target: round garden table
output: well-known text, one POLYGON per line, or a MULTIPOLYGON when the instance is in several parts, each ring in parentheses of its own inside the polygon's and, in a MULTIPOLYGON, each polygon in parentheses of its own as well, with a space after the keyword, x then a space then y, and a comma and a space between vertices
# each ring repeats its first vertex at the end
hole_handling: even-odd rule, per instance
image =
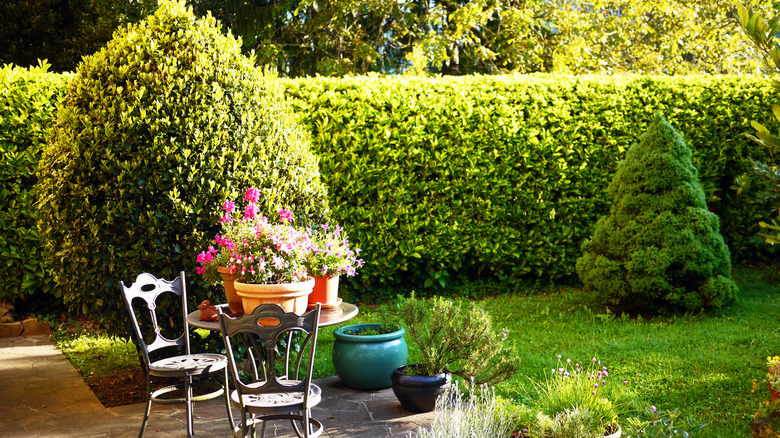
MULTIPOLYGON (((329 326, 341 323, 353 318, 358 314, 358 308, 354 304, 342 302, 337 306, 333 308, 322 308, 320 312, 319 325, 321 327, 329 326)), ((200 319, 200 311, 196 310, 189 313, 187 317, 187 321, 190 326, 216 331, 220 331, 219 321, 204 321, 200 319)), ((218 307, 226 308, 228 304, 217 304, 218 307)), ((228 310, 226 313, 230 316, 237 316, 228 310)))

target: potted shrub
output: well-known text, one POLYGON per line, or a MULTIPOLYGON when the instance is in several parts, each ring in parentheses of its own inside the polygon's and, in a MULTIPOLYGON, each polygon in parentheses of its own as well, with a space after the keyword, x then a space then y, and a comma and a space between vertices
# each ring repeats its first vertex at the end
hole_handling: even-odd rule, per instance
POLYGON ((243 312, 250 312, 261 303, 277 303, 286 310, 301 314, 306 311, 309 295, 313 289, 314 279, 308 275, 305 264, 311 253, 311 235, 306 231, 295 228, 292 224, 292 212, 282 208, 278 213, 278 222, 273 223, 260 214, 257 204, 259 195, 258 188, 251 188, 246 191, 244 198, 247 202, 242 215, 235 217, 235 204, 229 201, 223 204, 224 214, 220 221, 223 226, 223 235, 215 238, 221 248, 217 251, 212 247, 198 256, 198 273, 213 281, 215 273, 222 264, 236 277, 233 284, 237 295, 241 298, 243 312))
POLYGON ((305 264, 307 270, 315 279, 315 285, 313 291, 309 296, 309 306, 313 307, 318 301, 324 308, 334 308, 339 304, 338 294, 339 278, 341 273, 353 277, 356 273, 356 269, 363 265, 363 260, 359 259, 360 248, 351 250, 348 237, 341 226, 337 225, 332 227, 326 223, 311 230, 311 253, 305 264))
POLYGON ((505 329, 494 333, 489 315, 473 303, 466 308, 442 297, 435 297, 428 301, 418 300, 413 296, 401 300, 400 315, 410 338, 420 349, 420 362, 400 367, 394 371, 391 377, 393 391, 405 409, 415 412, 426 412, 434 409, 436 400, 450 385, 453 374, 462 378, 469 384, 476 385, 500 382, 510 377, 516 369, 519 358, 504 344, 509 332, 505 329))
POLYGON ((368 323, 351 325, 339 328, 334 331, 335 340, 332 353, 332 359, 337 374, 346 386, 354 389, 371 390, 387 388, 391 386, 391 375, 396 368, 406 364, 408 353, 407 345, 404 337, 405 329, 399 325, 391 324, 368 323))

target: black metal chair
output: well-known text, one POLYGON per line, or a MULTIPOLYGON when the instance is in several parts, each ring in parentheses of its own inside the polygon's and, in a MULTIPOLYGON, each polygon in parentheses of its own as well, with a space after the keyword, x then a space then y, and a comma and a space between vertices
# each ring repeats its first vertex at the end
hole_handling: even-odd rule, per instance
POLYGON ((139 438, 143 436, 153 402, 163 404, 186 403, 188 437, 193 437, 193 417, 192 406, 193 402, 211 399, 224 394, 227 413, 232 427, 233 421, 229 400, 229 393, 227 367, 228 361, 224 355, 206 353, 193 355, 190 350, 189 326, 186 320, 187 313, 187 300, 184 271, 173 281, 157 278, 147 273, 139 274, 134 283, 128 287, 122 282, 121 286, 125 303, 129 313, 143 368, 147 377, 148 387, 147 402, 143 420, 139 434, 139 438), (180 382, 154 390, 153 384, 156 378, 177 378, 180 382), (193 395, 193 387, 205 387, 213 389, 208 394, 193 395), (181 321, 183 325, 178 325, 178 311, 183 313, 181 321), (202 380, 211 375, 221 380, 202 380), (172 393, 183 390, 183 395, 172 393), (166 356, 162 353, 180 353, 166 356))
POLYGON ((261 437, 265 437, 266 425, 273 420, 290 420, 295 431, 300 437, 313 438, 320 436, 324 430, 321 422, 311 417, 310 409, 321 401, 321 389, 311 382, 319 322, 320 306, 302 316, 284 310, 277 304, 261 304, 252 313, 233 318, 219 310, 219 321, 231 372, 236 388, 231 393, 231 404, 240 411, 241 419, 233 428, 234 436, 243 438, 250 434, 254 437, 257 424, 262 426, 261 437))

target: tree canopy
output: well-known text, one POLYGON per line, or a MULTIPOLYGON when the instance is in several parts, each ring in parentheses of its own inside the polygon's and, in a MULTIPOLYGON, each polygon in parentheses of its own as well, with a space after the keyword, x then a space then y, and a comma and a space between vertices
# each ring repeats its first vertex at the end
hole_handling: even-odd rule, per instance
MULTIPOLYGON (((273 66, 288 76, 418 72, 452 74, 562 71, 576 73, 753 73, 762 67, 759 52, 742 33, 734 32, 732 6, 709 0, 588 0, 412 0, 405 2, 387 0, 189 0, 199 16, 211 14, 222 23, 223 28, 242 38, 245 53, 254 51, 258 63, 273 66)), ((82 56, 93 52, 110 39, 115 28, 139 20, 156 8, 156 0, 10 0, 0 5, 0 14, 5 18, 0 26, 0 62, 35 66, 38 58, 47 58, 55 70, 73 70, 82 56)), ((755 6, 757 12, 769 14, 769 7, 755 6)))

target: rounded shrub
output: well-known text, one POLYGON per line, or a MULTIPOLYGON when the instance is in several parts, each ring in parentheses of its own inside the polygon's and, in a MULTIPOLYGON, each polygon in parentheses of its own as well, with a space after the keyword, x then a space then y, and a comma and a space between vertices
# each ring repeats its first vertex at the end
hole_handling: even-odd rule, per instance
POLYGON ((597 222, 592 238, 584 243, 582 256, 577 260, 577 273, 587 289, 615 303, 640 311, 695 311, 708 308, 720 308, 734 301, 738 288, 730 278, 731 264, 729 251, 720 233, 718 216, 707 209, 704 192, 691 158, 691 152, 680 134, 661 115, 656 115, 647 132, 628 151, 626 157, 619 165, 608 191, 614 201, 609 214, 597 222))
POLYGON ((142 22, 118 30, 105 48, 83 60, 59 108, 58 116, 40 167, 40 228, 63 301, 87 313, 103 313, 115 322, 124 316, 118 281, 131 281, 143 271, 171 279, 181 268, 190 271, 189 280, 195 280, 196 255, 219 231, 220 204, 253 185, 262 191, 258 205, 265 215, 286 207, 299 215, 298 224, 327 220, 326 190, 319 177, 318 163, 310 149, 310 140, 294 119, 274 77, 255 69, 253 60, 242 55, 238 40, 222 33, 212 16, 199 19, 180 1, 161 1, 157 11, 142 22))

